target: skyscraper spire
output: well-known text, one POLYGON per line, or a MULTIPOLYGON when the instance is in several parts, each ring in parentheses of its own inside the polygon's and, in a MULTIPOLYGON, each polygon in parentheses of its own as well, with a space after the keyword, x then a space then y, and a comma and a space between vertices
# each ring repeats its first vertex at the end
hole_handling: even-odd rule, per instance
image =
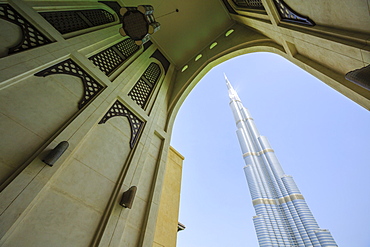
POLYGON ((245 163, 244 170, 255 210, 256 214, 253 218, 253 220, 260 246, 313 246, 318 247, 337 246, 330 232, 324 229, 320 229, 307 204, 292 177, 285 174, 276 157, 274 151, 271 147, 266 137, 260 135, 249 112, 243 105, 238 96, 225 75, 225 78, 228 89, 230 101, 230 106, 233 113, 237 128, 237 134, 245 163))
POLYGON ((229 98, 232 99, 241 101, 240 100, 238 96, 237 93, 232 86, 229 81, 225 73, 224 72, 225 81, 226 79, 226 84, 228 88, 229 98))

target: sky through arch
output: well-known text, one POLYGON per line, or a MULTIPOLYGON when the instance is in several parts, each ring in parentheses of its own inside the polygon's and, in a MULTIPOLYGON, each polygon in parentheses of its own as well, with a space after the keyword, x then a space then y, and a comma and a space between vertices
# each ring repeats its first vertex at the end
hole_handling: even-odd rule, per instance
POLYGON ((245 106, 249 109, 261 134, 268 138, 286 174, 292 175, 306 200, 320 227, 331 231, 339 246, 370 246, 368 223, 370 219, 368 188, 370 188, 369 163, 370 116, 368 111, 285 59, 273 53, 253 53, 234 58, 215 67, 203 77, 187 98, 180 109, 175 121, 171 145, 185 156, 183 171, 180 216, 180 221, 188 227, 178 234, 178 247, 258 246, 252 221, 255 214, 242 168, 244 164, 235 132, 236 128, 230 108, 223 72, 225 72, 245 106))

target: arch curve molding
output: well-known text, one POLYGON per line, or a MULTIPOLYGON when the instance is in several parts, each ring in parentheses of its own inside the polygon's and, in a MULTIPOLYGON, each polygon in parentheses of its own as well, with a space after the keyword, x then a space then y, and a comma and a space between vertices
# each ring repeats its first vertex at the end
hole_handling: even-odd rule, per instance
MULTIPOLYGON (((320 62, 311 60, 308 58, 298 53, 294 54, 288 54, 287 50, 281 45, 266 37, 259 37, 253 40, 236 45, 232 44, 228 47, 219 52, 213 56, 208 58, 205 62, 194 69, 186 76, 182 76, 180 71, 174 83, 177 87, 173 91, 168 112, 167 130, 171 131, 176 115, 182 104, 191 91, 207 72, 217 65, 230 59, 238 56, 256 52, 269 52, 274 53, 283 57, 312 75, 339 92, 367 109, 370 109, 370 100, 366 97, 368 92, 362 93, 363 89, 359 90, 359 86, 356 85, 345 80, 345 77, 339 73, 333 68, 323 66, 320 62)), ((193 64, 189 64, 190 68, 193 64)))
POLYGON ((177 88, 178 89, 176 92, 174 91, 170 102, 168 120, 167 125, 167 129, 172 129, 173 124, 177 114, 182 104, 191 91, 204 76, 214 67, 230 59, 234 58, 238 56, 256 52, 269 52, 277 54, 289 60, 290 60, 288 56, 284 51, 284 48, 278 44, 267 38, 262 38, 257 40, 230 47, 210 58, 195 70, 193 74, 189 75, 184 81, 180 81, 181 77, 179 76, 176 78, 179 80, 174 83, 178 85, 180 82, 182 86, 177 88))

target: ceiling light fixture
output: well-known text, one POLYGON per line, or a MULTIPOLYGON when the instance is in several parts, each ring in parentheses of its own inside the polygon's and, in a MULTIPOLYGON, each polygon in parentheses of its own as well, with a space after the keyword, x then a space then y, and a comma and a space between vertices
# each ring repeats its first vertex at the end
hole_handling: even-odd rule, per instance
POLYGON ((150 5, 140 5, 137 7, 124 7, 120 9, 120 13, 122 17, 122 27, 118 30, 122 36, 128 36, 135 41, 136 44, 139 45, 143 44, 149 40, 151 34, 153 34, 160 29, 160 23, 156 21, 153 15, 154 8, 150 5))
POLYGON ((234 31, 234 29, 231 29, 229 30, 225 33, 226 38, 227 37, 233 33, 234 31))
POLYGON ((183 72, 188 69, 188 67, 190 66, 186 65, 182 68, 181 72, 183 72))
POLYGON ((212 49, 219 44, 216 42, 215 42, 211 44, 209 48, 212 49))

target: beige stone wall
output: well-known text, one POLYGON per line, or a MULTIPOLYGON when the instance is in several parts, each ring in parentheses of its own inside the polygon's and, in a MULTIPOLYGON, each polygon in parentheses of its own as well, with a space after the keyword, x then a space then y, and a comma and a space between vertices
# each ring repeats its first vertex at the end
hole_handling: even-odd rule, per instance
POLYGON ((159 210, 156 225, 154 238, 153 247, 158 247, 163 246, 168 247, 172 247, 176 246, 179 210, 180 196, 181 185, 182 169, 182 165, 184 157, 171 147, 170 147, 165 171, 161 197, 159 206, 159 210))
POLYGON ((370 32, 370 27, 365 23, 370 23, 369 4, 367 0, 345 1, 347 0, 328 1, 324 4, 319 0, 307 1, 303 2, 298 0, 284 0, 289 6, 302 15, 309 16, 317 25, 330 27, 351 32, 368 33, 370 32))
POLYGON ((36 152, 50 137, 78 112, 78 103, 83 93, 83 88, 78 78, 64 75, 57 75, 46 78, 32 76, 20 79, 15 85, 0 91, 0 104, 2 107, 2 113, 1 118, 2 126, 0 134, 3 138, 0 150, 1 162, 0 184, 3 182, 36 152))
MULTIPOLYGON (((124 39, 117 32, 119 25, 115 23, 97 28, 76 32, 72 35, 61 35, 57 32, 36 13, 37 8, 45 8, 45 2, 34 2, 27 4, 18 0, 14 6, 55 42, 44 46, 1 58, 0 79, 1 131, 0 148, 1 162, 0 169, 2 189, 0 200, 1 223, 0 230, 0 246, 88 246, 92 244, 96 246, 145 246, 153 241, 153 234, 161 185, 169 142, 168 134, 163 130, 166 119, 166 101, 156 99, 166 96, 174 70, 171 66, 165 75, 159 61, 150 57, 157 48, 154 44, 144 52, 142 48, 123 64, 112 76, 108 77, 87 59, 88 57, 124 39), (83 85, 80 78, 68 75, 59 74, 36 78, 35 73, 70 58, 105 88, 86 106, 79 110, 78 103, 83 95, 83 85), (158 63, 163 71, 145 111, 127 95, 151 62, 158 63), (126 117, 113 117, 104 124, 98 123, 116 100, 122 102, 132 113, 145 122, 145 126, 135 146, 130 148, 131 128, 126 117), (41 159, 61 141, 68 141, 70 146, 60 159, 51 167, 44 164, 41 159), (138 189, 132 209, 125 209, 118 204, 123 192, 134 184, 138 189)), ((18 41, 10 40, 0 44, 5 51, 18 41)), ((5 27, 17 33, 17 28, 5 22, 5 27)), ((92 3, 106 9, 105 5, 92 3)))

